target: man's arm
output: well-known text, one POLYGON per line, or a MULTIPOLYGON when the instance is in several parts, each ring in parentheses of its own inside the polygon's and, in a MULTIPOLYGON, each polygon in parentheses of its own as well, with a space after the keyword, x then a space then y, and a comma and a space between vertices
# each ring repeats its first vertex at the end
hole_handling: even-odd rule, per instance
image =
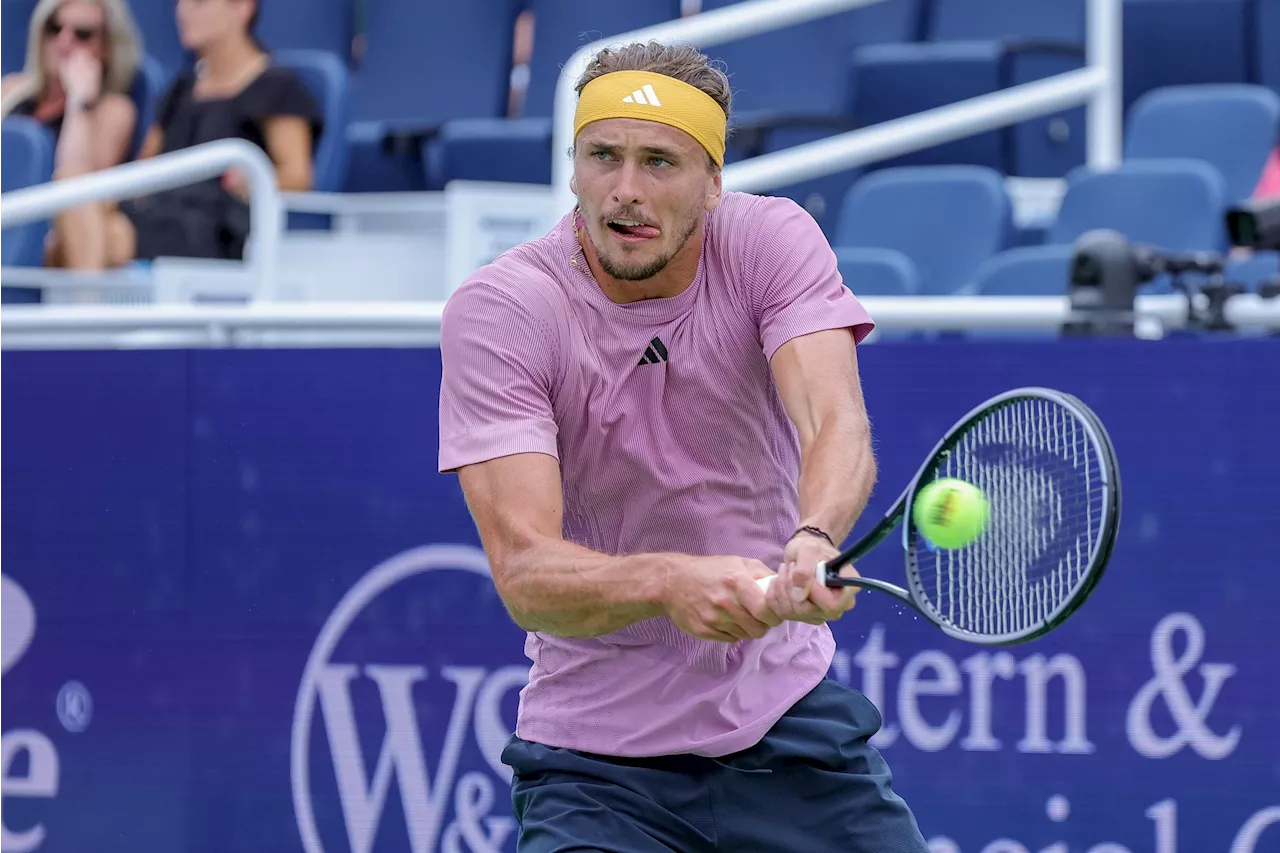
POLYGON ((829 534, 836 544, 844 541, 866 505, 876 480, 876 466, 872 451, 870 425, 860 384, 854 340, 848 329, 832 329, 798 337, 780 347, 771 362, 776 384, 786 409, 797 430, 801 451, 801 471, 798 485, 800 526, 815 526, 829 534))
POLYGON ((483 543, 497 588, 512 618, 525 630, 565 637, 601 636, 654 616, 670 615, 682 631, 704 639, 727 642, 760 637, 781 620, 773 617, 753 580, 771 573, 760 563, 735 557, 696 557, 659 553, 611 557, 564 540, 561 533, 563 507, 559 466, 553 457, 539 453, 520 453, 462 467, 457 474, 483 543))
MULTIPOLYGON (((771 365, 783 404, 797 429, 801 451, 801 470, 798 485, 800 526, 814 526, 828 534, 837 545, 845 539, 867 503, 876 480, 876 465, 871 445, 870 426, 858 375, 855 339, 847 328, 819 331, 790 340, 776 351, 771 365)), ((853 605, 855 589, 833 590, 815 582, 816 562, 836 556, 838 549, 817 535, 801 534, 787 543, 782 567, 769 599, 779 616, 811 622, 826 621, 837 617, 853 605)), ((856 575, 851 567, 845 573, 856 575)))

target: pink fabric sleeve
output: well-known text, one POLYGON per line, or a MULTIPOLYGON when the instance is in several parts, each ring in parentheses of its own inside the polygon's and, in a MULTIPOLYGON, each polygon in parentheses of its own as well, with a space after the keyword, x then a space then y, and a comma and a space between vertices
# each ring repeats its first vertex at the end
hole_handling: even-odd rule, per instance
POLYGON ((440 433, 438 467, 441 472, 449 472, 466 465, 524 452, 540 452, 557 458, 557 431, 551 403, 554 369, 559 356, 552 324, 515 298, 483 283, 466 284, 449 299, 442 318, 441 343, 442 374, 439 410, 440 433))
POLYGON ((836 257, 819 226, 806 211, 790 199, 770 197, 761 201, 750 229, 755 236, 753 251, 748 253, 745 271, 756 308, 764 353, 770 361, 777 349, 791 339, 826 329, 850 328, 859 344, 872 330, 874 323, 859 301, 845 285, 838 271, 836 257))

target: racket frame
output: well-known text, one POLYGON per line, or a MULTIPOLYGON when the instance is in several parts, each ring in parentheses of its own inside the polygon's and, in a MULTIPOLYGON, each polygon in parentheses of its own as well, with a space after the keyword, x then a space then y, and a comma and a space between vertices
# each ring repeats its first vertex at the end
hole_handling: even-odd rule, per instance
POLYGON ((1028 386, 1007 391, 990 398, 964 415, 936 445, 892 507, 874 528, 837 556, 818 565, 818 572, 827 587, 856 587, 874 590, 891 596, 914 609, 948 635, 972 643, 986 645, 1015 645, 1043 636, 1064 622, 1091 595, 1109 562, 1118 532, 1120 507, 1120 479, 1112 442, 1100 419, 1087 405, 1073 395, 1047 388, 1028 386), (925 592, 918 568, 912 557, 911 537, 918 534, 908 512, 920 487, 928 481, 974 422, 1003 407, 1027 399, 1043 399, 1069 410, 1079 419, 1090 439, 1091 451, 1097 449, 1102 475, 1103 496, 1102 519, 1091 552, 1093 556, 1082 581, 1065 601, 1034 628, 997 635, 982 634, 958 628, 936 611, 925 592), (839 577, 840 569, 861 559, 897 529, 901 525, 907 588, 876 579, 839 577))

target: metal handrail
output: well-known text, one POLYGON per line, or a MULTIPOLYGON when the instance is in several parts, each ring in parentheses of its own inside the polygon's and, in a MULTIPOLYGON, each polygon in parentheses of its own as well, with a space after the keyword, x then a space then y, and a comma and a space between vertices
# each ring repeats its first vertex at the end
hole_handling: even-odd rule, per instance
POLYGON ((53 217, 64 210, 88 203, 136 198, 214 178, 234 167, 243 171, 249 188, 250 236, 245 251, 246 266, 257 283, 257 298, 270 301, 275 295, 274 280, 284 223, 284 210, 273 164, 261 148, 243 139, 224 139, 81 176, 5 193, 0 198, 0 228, 7 228, 53 217))

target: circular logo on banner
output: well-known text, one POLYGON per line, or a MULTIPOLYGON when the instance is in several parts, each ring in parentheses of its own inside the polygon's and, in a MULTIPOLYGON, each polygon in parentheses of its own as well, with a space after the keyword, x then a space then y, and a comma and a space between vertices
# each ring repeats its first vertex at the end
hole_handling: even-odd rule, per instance
POLYGON ((434 545, 403 552, 370 570, 345 594, 325 622, 307 659, 296 700, 291 735, 291 791, 298 827, 305 853, 372 853, 381 834, 385 846, 400 829, 382 826, 384 814, 402 816, 410 847, 416 853, 504 850, 514 839, 515 820, 510 816, 507 788, 511 773, 499 758, 512 728, 503 721, 502 707, 527 681, 528 665, 495 665, 471 645, 509 649, 513 657, 522 648, 501 638, 495 647, 494 626, 487 617, 472 623, 471 604, 486 617, 488 610, 464 575, 482 576, 487 593, 492 591, 489 566, 482 550, 470 546, 434 545), (429 601, 433 585, 449 604, 454 627, 431 625, 421 606, 429 601), (390 590, 417 577, 422 594, 381 597, 390 590), (321 770, 326 751, 334 775, 321 770), (324 808, 314 808, 313 796, 325 797, 324 808), (335 826, 339 813, 345 833, 335 826))

